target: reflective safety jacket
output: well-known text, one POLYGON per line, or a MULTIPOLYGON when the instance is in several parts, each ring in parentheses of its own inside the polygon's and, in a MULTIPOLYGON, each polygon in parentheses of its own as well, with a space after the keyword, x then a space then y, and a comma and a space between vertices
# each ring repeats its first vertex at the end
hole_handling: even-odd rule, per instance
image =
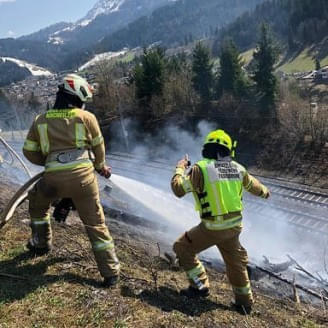
POLYGON ((91 113, 81 109, 76 108, 72 109, 55 109, 49 110, 45 113, 37 116, 34 121, 29 131, 23 147, 23 153, 28 160, 37 165, 45 166, 45 172, 64 170, 72 170, 83 167, 90 167, 94 165, 96 169, 101 169, 105 164, 105 152, 104 141, 96 117, 91 113), (77 149, 92 150, 95 156, 94 164, 88 157, 83 156, 67 163, 62 163, 51 161, 50 163, 51 154, 70 151, 77 149))
POLYGON ((185 176, 185 169, 177 167, 176 171, 171 182, 172 189, 176 196, 181 197, 187 193, 192 192, 195 200, 196 208, 200 215, 200 217, 206 228, 210 230, 222 230, 231 228, 237 226, 241 226, 242 216, 242 200, 243 188, 255 195, 265 197, 268 191, 266 187, 260 183, 257 179, 250 175, 243 166, 228 157, 220 161, 204 159, 196 163, 192 168, 190 172, 185 176))

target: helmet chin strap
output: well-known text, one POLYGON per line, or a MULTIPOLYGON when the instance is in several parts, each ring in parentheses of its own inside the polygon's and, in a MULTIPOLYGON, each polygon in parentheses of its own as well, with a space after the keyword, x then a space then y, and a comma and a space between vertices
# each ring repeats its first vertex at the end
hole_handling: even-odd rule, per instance
POLYGON ((235 156, 235 152, 237 145, 237 141, 234 141, 232 145, 231 153, 231 157, 234 158, 235 156))

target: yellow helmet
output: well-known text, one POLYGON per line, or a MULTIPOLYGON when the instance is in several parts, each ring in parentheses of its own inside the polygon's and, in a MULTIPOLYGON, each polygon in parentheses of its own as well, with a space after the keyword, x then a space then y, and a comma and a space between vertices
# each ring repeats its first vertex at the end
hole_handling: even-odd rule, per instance
POLYGON ((233 143, 231 137, 223 130, 219 129, 209 133, 205 139, 204 144, 208 144, 212 143, 221 145, 229 149, 231 156, 234 157, 234 154, 237 143, 235 140, 233 143))

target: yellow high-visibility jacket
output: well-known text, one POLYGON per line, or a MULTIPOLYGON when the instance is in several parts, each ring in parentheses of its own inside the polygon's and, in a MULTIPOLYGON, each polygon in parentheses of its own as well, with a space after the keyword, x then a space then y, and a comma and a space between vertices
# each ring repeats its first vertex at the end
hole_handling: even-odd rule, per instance
MULTIPOLYGON (((238 205, 234 211, 227 211, 216 217, 212 216, 202 217, 203 209, 201 208, 203 200, 207 205, 204 209, 216 204, 211 204, 212 198, 204 197, 207 192, 204 174, 200 166, 200 161, 191 168, 191 169, 186 176, 184 167, 177 167, 171 181, 171 187, 174 194, 178 197, 183 197, 186 193, 193 192, 196 202, 196 208, 200 213, 201 218, 205 225, 209 227, 215 223, 214 221, 220 218, 223 224, 217 224, 218 230, 226 228, 228 223, 240 225, 242 216, 241 209, 237 211, 238 205)), ((237 170, 240 175, 240 187, 246 190, 256 196, 262 197, 266 197, 268 191, 267 187, 262 184, 254 177, 248 173, 246 169, 236 162, 233 162, 236 167, 241 168, 237 170)), ((217 195, 218 199, 220 197, 229 197, 229 195, 217 195)), ((239 190, 237 196, 239 196, 240 191, 240 198, 242 194, 242 190, 239 190)), ((241 198, 237 203, 241 202, 241 198)), ((234 196, 234 199, 239 198, 234 196)), ((212 229, 216 231, 216 228, 212 229)))

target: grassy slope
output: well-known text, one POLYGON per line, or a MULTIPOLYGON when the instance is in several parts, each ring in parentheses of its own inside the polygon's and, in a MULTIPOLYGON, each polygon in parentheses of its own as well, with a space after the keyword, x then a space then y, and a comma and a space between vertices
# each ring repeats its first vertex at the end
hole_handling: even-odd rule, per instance
MULTIPOLYGON (((309 48, 306 48, 295 56, 288 58, 283 59, 283 61, 278 65, 277 70, 287 73, 310 71, 315 69, 315 65, 313 60, 313 56, 314 52, 313 47, 309 48)), ((251 60, 255 48, 253 48, 241 53, 241 55, 245 61, 246 66, 251 60)), ((320 58, 320 62, 322 67, 328 65, 328 52, 327 55, 320 58)))
POLYGON ((255 50, 255 48, 252 48, 246 51, 241 53, 241 57, 242 57, 245 63, 245 65, 248 65, 252 59, 253 58, 253 54, 255 50))
MULTIPOLYGON (((309 48, 306 48, 299 54, 295 57, 288 60, 283 65, 278 67, 278 70, 280 70, 286 73, 290 73, 306 71, 310 71, 315 69, 315 66, 312 53, 309 48)), ((326 57, 322 58, 320 62, 322 67, 328 65, 328 54, 326 57)))
MULTIPOLYGON (((289 300, 279 300, 265 296, 254 286, 257 307, 251 316, 245 317, 230 310, 229 305, 232 295, 226 277, 212 269, 208 269, 212 285, 212 294, 209 299, 201 301, 192 301, 179 297, 178 290, 186 285, 184 274, 171 267, 168 263, 156 255, 158 251, 155 241, 144 241, 121 223, 111 220, 110 225, 116 242, 118 255, 122 263, 122 281, 119 287, 111 290, 99 288, 98 283, 100 278, 91 255, 87 238, 79 221, 70 217, 71 227, 62 227, 54 224, 55 249, 50 255, 39 258, 30 258, 22 247, 29 235, 29 227, 18 220, 27 219, 25 205, 16 216, 0 233, 0 272, 15 275, 20 279, 6 278, 0 275, 0 327, 116 327, 132 327, 136 328, 155 327, 262 327, 326 327, 328 322, 321 310, 306 306, 297 306, 289 300), (158 289, 155 288, 156 276, 158 289)), ((9 196, 8 190, 5 185, 0 184, 0 209, 9 196)))

